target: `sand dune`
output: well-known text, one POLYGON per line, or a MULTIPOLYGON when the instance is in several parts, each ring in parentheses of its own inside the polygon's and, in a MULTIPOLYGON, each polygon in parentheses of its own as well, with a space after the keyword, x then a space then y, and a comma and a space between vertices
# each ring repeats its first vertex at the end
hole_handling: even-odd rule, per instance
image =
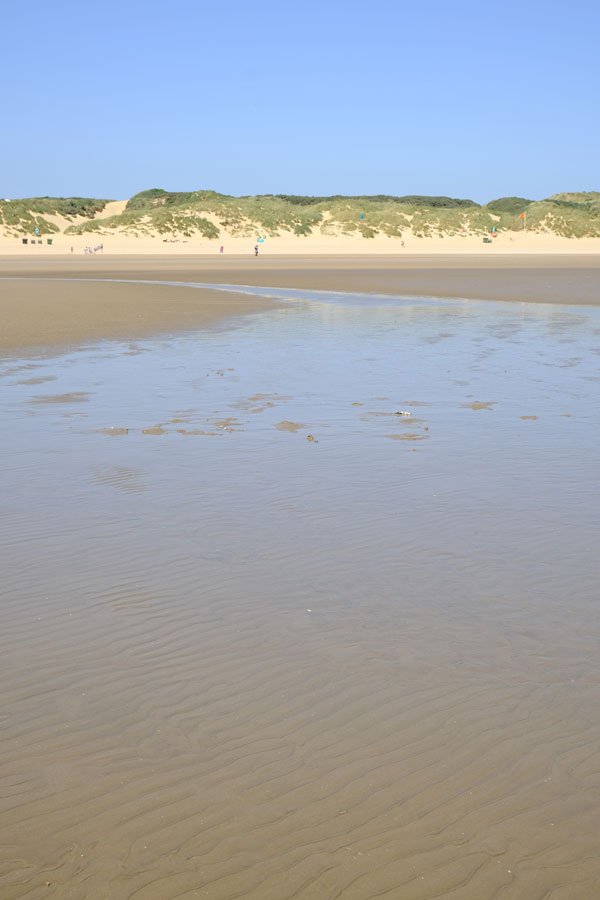
POLYGON ((156 189, 140 192, 126 201, 109 201, 89 198, 33 198, 0 202, 0 255, 16 252, 30 256, 103 248, 103 252, 177 255, 189 253, 201 255, 252 253, 256 244, 261 254, 397 254, 475 253, 492 258, 499 253, 600 253, 600 238, 597 227, 600 194, 593 192, 558 194, 540 201, 501 197, 483 206, 463 198, 415 196, 294 197, 287 194, 235 197, 208 191, 172 192, 156 189), (42 234, 33 238, 35 228, 42 234))

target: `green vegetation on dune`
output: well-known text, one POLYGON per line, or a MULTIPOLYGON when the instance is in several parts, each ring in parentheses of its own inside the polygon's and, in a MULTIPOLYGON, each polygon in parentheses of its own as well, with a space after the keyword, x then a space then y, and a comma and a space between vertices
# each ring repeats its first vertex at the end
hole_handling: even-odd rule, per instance
POLYGON ((7 210, 15 211, 20 209, 42 214, 56 214, 68 218, 82 216, 90 218, 103 210, 109 200, 104 199, 82 198, 76 197, 64 198, 41 197, 37 198, 18 199, 7 201, 0 201, 0 205, 7 210))
POLYGON ((568 203, 587 206, 600 203, 600 192, 581 192, 577 193, 560 193, 547 198, 551 201, 568 203))
POLYGON ((319 197, 313 196, 289 195, 278 194, 276 195, 263 195, 269 197, 273 196, 295 205, 305 206, 310 205, 324 204, 329 206, 337 201, 362 203, 366 202, 389 203, 412 206, 425 206, 435 208, 475 207, 479 205, 470 200, 420 195, 395 196, 391 195, 354 195, 350 196, 340 195, 335 195, 319 197))
POLYGON ((99 219, 93 223, 84 223, 68 229, 70 233, 82 233, 102 228, 118 228, 135 233, 150 233, 153 229, 162 234, 168 233, 185 235, 197 232, 208 238, 218 238, 222 229, 231 234, 250 237, 259 232, 271 236, 281 231, 287 231, 300 235, 309 233, 321 221, 321 214, 310 209, 294 209, 288 202, 273 196, 262 196, 237 198, 212 191, 168 192, 161 189, 152 189, 137 194, 129 200, 123 213, 108 220, 99 219))
POLYGON ((550 199, 531 204, 527 209, 527 230, 559 234, 571 238, 577 238, 595 236, 600 236, 600 202, 580 203, 569 201, 550 199))
POLYGON ((0 201, 0 227, 4 226, 4 230, 14 234, 34 234, 37 227, 44 234, 56 233, 61 230, 59 226, 43 217, 46 216, 59 216, 70 221, 82 217, 90 219, 102 211, 109 201, 104 199, 82 198, 60 198, 43 197, 0 201))
POLYGON ((93 233, 104 234, 117 229, 128 232, 136 236, 151 235, 156 232, 162 235, 180 234, 186 237, 190 237, 194 234, 200 234, 207 238, 218 238, 220 231, 211 221, 203 217, 185 210, 179 212, 164 208, 158 208, 149 214, 144 210, 137 211, 125 210, 122 214, 104 218, 99 218, 92 221, 70 226, 65 229, 65 234, 80 234, 93 233))
POLYGON ((218 198, 224 196, 211 191, 179 192, 168 192, 162 189, 155 188, 135 194, 127 203, 126 211, 143 210, 150 210, 163 207, 186 207, 204 200, 218 198))
POLYGON ((503 197, 487 203, 485 208, 494 213, 500 214, 505 213, 518 215, 526 210, 533 201, 524 198, 516 197, 503 197))
POLYGON ((215 240, 226 235, 248 237, 286 235, 356 235, 368 239, 380 235, 395 237, 416 237, 468 235, 522 230, 524 224, 521 215, 525 212, 528 231, 553 233, 567 237, 600 236, 600 192, 563 193, 538 202, 519 197, 498 198, 482 206, 468 199, 414 195, 333 196, 263 195, 234 197, 209 190, 173 192, 155 187, 132 196, 121 214, 101 217, 108 201, 85 198, 37 198, 0 202, 0 225, 8 234, 32 234, 37 226, 44 233, 59 232, 61 227, 46 217, 60 216, 72 223, 64 229, 67 234, 108 234, 116 232, 140 236, 163 235, 164 239, 199 236, 215 240))

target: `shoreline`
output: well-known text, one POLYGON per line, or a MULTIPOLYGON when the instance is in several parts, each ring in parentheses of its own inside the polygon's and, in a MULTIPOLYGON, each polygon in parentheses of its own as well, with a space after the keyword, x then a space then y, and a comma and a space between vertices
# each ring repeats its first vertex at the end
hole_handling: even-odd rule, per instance
POLYGON ((184 283, 300 289, 462 299, 600 306, 600 256, 498 256, 486 259, 477 255, 389 256, 355 256, 225 257, 112 256, 108 254, 86 257, 3 258, 0 267, 0 353, 5 356, 28 350, 55 350, 100 340, 129 340, 208 327, 226 319, 277 307, 276 300, 206 289, 192 290, 184 283), (138 283, 166 280, 183 284, 162 285, 138 283), (120 285, 110 281, 111 289, 101 281, 122 278, 120 285))

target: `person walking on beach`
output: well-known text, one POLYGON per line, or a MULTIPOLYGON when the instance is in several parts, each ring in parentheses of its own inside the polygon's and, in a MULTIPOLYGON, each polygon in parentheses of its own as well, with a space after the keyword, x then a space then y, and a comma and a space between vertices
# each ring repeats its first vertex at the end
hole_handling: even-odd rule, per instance
POLYGON ((222 244, 220 247, 220 253, 222 254, 224 251, 224 247, 222 244))
POLYGON ((254 253, 256 257, 257 257, 259 253, 259 248, 257 243, 254 248, 254 253))

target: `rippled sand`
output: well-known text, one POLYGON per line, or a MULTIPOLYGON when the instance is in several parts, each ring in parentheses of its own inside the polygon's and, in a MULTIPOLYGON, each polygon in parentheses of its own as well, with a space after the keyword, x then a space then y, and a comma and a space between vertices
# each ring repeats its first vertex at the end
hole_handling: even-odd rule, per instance
POLYGON ((110 343, 48 359, 7 361, 0 372, 2 419, 0 517, 2 544, 0 895, 4 898, 273 900, 373 899, 576 900, 600 897, 600 710, 597 414, 600 309, 444 302, 377 302, 324 298, 284 305, 224 327, 164 340, 110 343))

